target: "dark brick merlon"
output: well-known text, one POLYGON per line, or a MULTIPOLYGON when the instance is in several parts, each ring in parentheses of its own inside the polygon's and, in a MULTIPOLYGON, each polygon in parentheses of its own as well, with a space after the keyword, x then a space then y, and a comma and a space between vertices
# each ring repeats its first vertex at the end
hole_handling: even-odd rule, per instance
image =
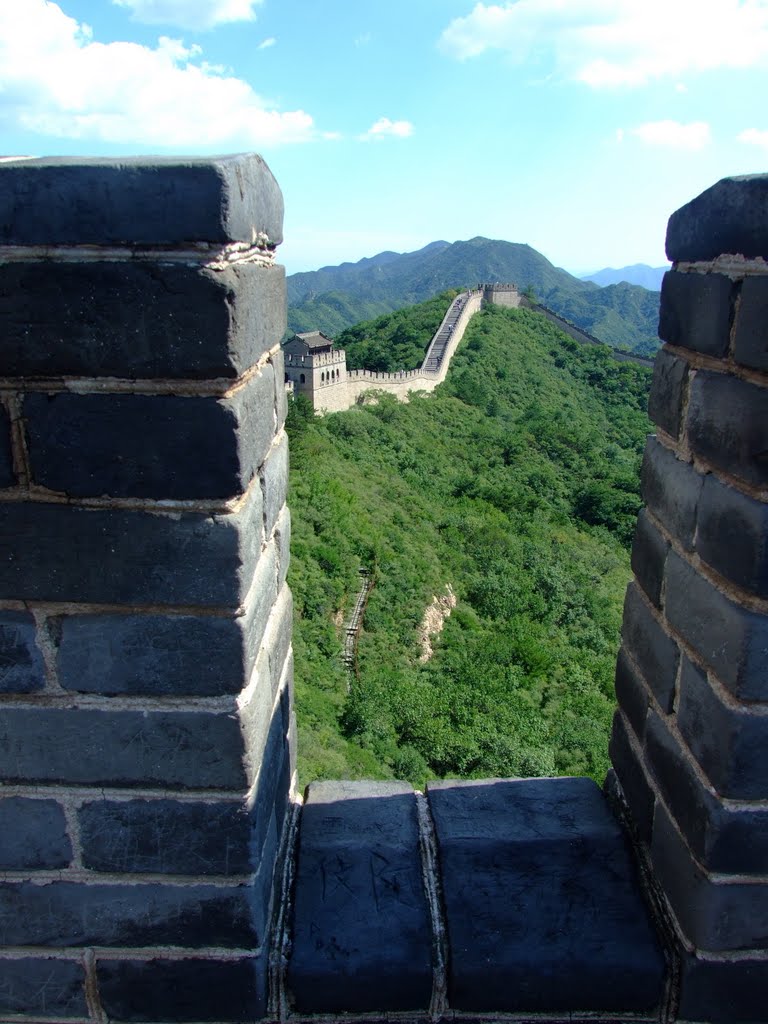
POLYGON ((735 1021, 761 1022, 767 1020, 766 995, 768 988, 768 957, 753 952, 740 956, 731 954, 719 958, 705 953, 685 955, 682 959, 678 1019, 683 1020, 712 1022, 716 1024, 731 1024, 735 1021))
POLYGON ((266 955, 262 954, 245 958, 161 958, 151 959, 97 960, 96 971, 101 1002, 110 1020, 129 1022, 163 1021, 168 1022, 229 1022, 233 1024, 249 1024, 266 1015, 267 969, 266 955))
POLYGON ((747 258, 768 257, 768 173, 724 178, 670 216, 666 240, 666 252, 670 261, 709 261, 723 254, 739 254, 747 258))
POLYGON ((698 512, 698 524, 695 547, 701 558, 724 577, 759 598, 768 598, 768 503, 759 501, 724 483, 711 473, 705 480, 698 512))
POLYGON ((33 484, 74 497, 104 496, 186 500, 227 499, 246 491, 268 453, 274 434, 274 370, 268 364, 230 398, 192 396, 115 394, 33 393, 25 396, 22 407, 26 430, 31 480, 33 484))
MULTIPOLYGON (((721 274, 682 273, 674 270, 666 272, 662 284, 660 306, 659 337, 670 344, 715 357, 723 357, 728 353, 731 323, 731 305, 735 287, 729 278, 721 274)), ((658 360, 654 373, 655 379, 659 372, 658 360)))
POLYGON ((85 992, 85 972, 82 963, 75 960, 47 958, 43 956, 5 957, 0 953, 0 1014, 11 1016, 13 1020, 30 1020, 32 1014, 36 1017, 82 1021, 89 1018, 85 992))
POLYGON ((649 509, 669 533, 688 549, 692 549, 699 498, 704 478, 691 464, 678 459, 674 452, 661 444, 655 436, 650 436, 647 441, 641 473, 642 495, 649 509))
POLYGON ((0 377, 54 378, 62 376, 112 377, 132 379, 201 380, 239 377, 279 343, 286 325, 285 275, 283 268, 239 263, 222 270, 176 264, 106 262, 80 263, 44 261, 0 264, 0 313, 3 323, 3 338, 0 347, 0 377))
POLYGON ((637 584, 631 583, 627 590, 624 608, 622 631, 624 650, 632 656, 660 707, 668 713, 672 711, 679 660, 679 649, 674 640, 666 633, 661 621, 656 617, 642 596, 637 584))
POLYGON ((198 242, 225 243, 238 241, 250 243, 262 234, 272 247, 282 241, 283 200, 279 187, 264 161, 255 154, 204 158, 165 157, 68 157, 13 161, 0 165, 0 245, 121 245, 176 246, 198 242))
POLYGON ((678 438, 683 420, 688 381, 688 363, 663 348, 656 355, 651 389, 649 397, 648 413, 652 421, 674 438, 678 438))
POLYGON ((625 712, 620 710, 615 713, 609 745, 609 754, 612 765, 630 808, 631 821, 639 839, 648 846, 651 840, 654 809, 656 798, 656 794, 647 776, 647 763, 639 740, 633 734, 625 712))
POLYGON ((597 786, 589 779, 528 779, 429 783, 428 798, 435 823, 450 950, 449 1003, 452 1009, 472 1011, 562 1013, 582 1011, 649 1012, 660 1002, 665 962, 649 922, 624 838, 597 786))
POLYGON ((166 514, 124 509, 83 509, 67 505, 19 502, 0 505, 0 597, 16 600, 110 604, 238 607, 249 588, 259 555, 262 529, 261 489, 255 482, 244 505, 236 512, 214 516, 196 512, 166 514))
POLYGON ((666 558, 670 548, 670 544, 653 523, 646 509, 641 509, 638 517, 631 554, 631 565, 637 581, 651 602, 658 608, 662 607, 663 584, 666 558))
POLYGON ((768 370, 768 276, 762 275, 745 279, 742 283, 734 340, 734 358, 740 364, 760 370, 768 370))
POLYGON ((376 1012, 428 1010, 432 991, 430 918, 422 881, 416 799, 411 787, 400 783, 315 782, 309 787, 300 822, 292 954, 287 980, 296 1009, 304 1013, 376 1012))

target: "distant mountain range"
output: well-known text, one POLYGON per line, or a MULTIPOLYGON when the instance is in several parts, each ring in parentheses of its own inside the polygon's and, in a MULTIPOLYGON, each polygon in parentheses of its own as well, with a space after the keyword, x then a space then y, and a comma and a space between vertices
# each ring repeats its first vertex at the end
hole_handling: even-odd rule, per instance
POLYGON ((662 279, 665 273, 669 269, 669 265, 653 268, 645 264, 635 264, 620 269, 606 268, 589 275, 582 276, 581 280, 593 282, 602 287, 623 282, 640 286, 650 290, 660 290, 662 279))
POLYGON ((495 282, 514 282, 521 289, 533 288, 536 298, 562 316, 608 344, 645 354, 653 354, 659 346, 657 331, 659 294, 633 284, 621 283, 601 287, 590 281, 580 280, 549 262, 544 256, 528 245, 479 237, 453 243, 438 240, 412 253, 385 252, 356 262, 288 276, 288 326, 291 331, 320 330, 332 337, 353 324, 423 301, 446 289, 495 282))

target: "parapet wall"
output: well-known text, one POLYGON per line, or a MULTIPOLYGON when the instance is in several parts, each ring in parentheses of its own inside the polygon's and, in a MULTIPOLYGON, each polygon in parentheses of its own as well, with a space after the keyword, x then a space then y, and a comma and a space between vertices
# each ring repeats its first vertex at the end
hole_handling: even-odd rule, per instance
POLYGON ((268 943, 276 865, 284 832, 294 765, 290 594, 286 586, 290 525, 285 500, 288 470, 281 338, 285 325, 284 271, 274 263, 274 247, 281 239, 282 197, 269 171, 257 156, 190 161, 27 161, 0 165, 0 641, 0 1019, 17 1021, 248 1020, 266 1011, 268 943))

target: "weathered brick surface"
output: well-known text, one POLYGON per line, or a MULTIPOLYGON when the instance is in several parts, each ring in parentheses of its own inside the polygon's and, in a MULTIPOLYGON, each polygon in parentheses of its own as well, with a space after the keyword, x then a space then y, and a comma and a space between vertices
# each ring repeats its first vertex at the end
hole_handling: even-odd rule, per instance
POLYGON ((278 344, 286 328, 285 277, 283 268, 239 264, 219 272, 177 264, 106 262, 92 263, 44 262, 0 264, 0 314, 4 328, 0 346, 0 376, 55 377, 63 375, 149 379, 204 379, 236 377, 255 364, 264 353, 278 344))
POLYGON ((693 451, 714 465, 759 487, 768 483, 768 389, 736 378, 699 370, 692 383, 688 411, 688 436, 693 451))
POLYGON ((0 245, 180 245, 199 241, 218 243, 241 241, 250 243, 259 231, 267 235, 272 246, 282 242, 283 202, 279 187, 262 158, 254 154, 204 158, 164 157, 77 158, 59 157, 4 163, 0 169, 0 245))
POLYGON ((246 809, 241 801, 213 802, 182 802, 169 799, 116 801, 105 799, 84 804, 78 813, 84 867, 98 871, 117 873, 150 873, 188 875, 225 875, 246 874, 256 869, 249 846, 251 831, 246 809))
POLYGON ((200 884, 191 885, 147 884, 87 884, 65 881, 52 881, 47 883, 13 882, 0 883, 0 943, 10 946, 47 946, 55 948, 86 946, 135 947, 167 945, 189 948, 214 947, 246 949, 258 946, 264 936, 255 933, 252 924, 252 891, 245 885, 219 886, 200 884))
POLYGON ((701 781, 677 739, 659 715, 652 713, 648 719, 645 744, 646 762, 680 829, 698 861, 709 871, 737 874, 762 874, 768 861, 768 810, 764 807, 734 806, 724 803, 701 781))
POLYGON ((0 693, 29 693, 42 689, 45 684, 45 670, 42 655, 35 642, 36 628, 33 616, 27 612, 0 611, 0 693))
POLYGON ((415 797, 410 787, 397 783, 345 782, 311 783, 303 810, 299 838, 292 955, 288 970, 288 982, 298 1011, 311 1013, 372 1012, 427 1010, 432 990, 430 920, 422 883, 415 797))
POLYGON ((614 716, 612 731, 609 743, 609 754, 612 765, 629 804, 633 822, 642 841, 649 845, 651 839, 654 807, 656 797, 646 778, 642 763, 642 757, 631 745, 626 724, 618 711, 614 716))
POLYGON ((702 274, 668 271, 664 276, 661 292, 659 335, 663 341, 712 356, 723 357, 728 350, 730 326, 731 300, 733 285, 729 278, 719 274, 702 274))
POLYGON ((0 958, 0 1013, 4 1015, 19 1015, 18 1020, 30 1019, 31 1016, 48 1018, 87 1019, 89 1015, 85 996, 85 972, 81 963, 70 961, 34 956, 17 958, 0 958))
POLYGON ((768 617, 748 610, 730 600, 673 551, 667 558, 666 581, 666 614, 671 625, 697 652, 723 683, 738 699, 752 701, 768 700, 768 680, 765 673, 766 655, 768 651, 768 617))
POLYGON ((262 642, 264 633, 278 594, 277 569, 277 544, 271 540, 260 553, 245 604, 242 625, 246 648, 246 662, 249 667, 255 664, 262 642))
POLYGON ((714 952, 761 947, 768 932, 768 886, 760 883, 714 881, 698 866, 661 802, 656 803, 651 851, 654 870, 667 896, 683 932, 696 948, 714 952))
POLYGON ((675 689, 675 683, 679 661, 679 650, 676 643, 664 631, 643 600, 636 585, 632 582, 627 589, 625 601, 622 634, 624 646, 632 655, 660 706, 667 712, 671 712, 675 689))
POLYGON ((287 394, 285 386, 285 374, 284 355, 281 349, 272 356, 270 360, 274 370, 275 378, 275 389, 276 433, 284 428, 288 407, 288 403, 287 394))
POLYGON ((649 397, 648 413, 651 419, 669 434, 676 438, 679 434, 682 420, 683 407, 688 375, 688 363, 662 348, 656 355, 651 389, 649 397))
POLYGON ((255 485, 245 506, 234 514, 214 516, 193 512, 169 515, 122 509, 82 509, 65 505, 48 505, 41 503, 10 503, 0 507, 0 598, 107 603, 236 606, 249 587, 260 546, 261 493, 255 485))
POLYGON ((632 547, 631 564, 636 579, 649 599, 660 609, 662 601, 662 588, 666 558, 670 547, 669 543, 654 526, 646 509, 642 509, 639 514, 632 547))
POLYGON ((226 1021, 235 1024, 248 1024, 266 1014, 266 965, 262 956, 234 960, 208 959, 100 960, 97 965, 98 985, 103 1007, 111 1020, 130 1022, 165 1021, 191 1022, 226 1021))
POLYGON ((661 445, 655 437, 649 437, 646 447, 641 474, 642 494, 647 505, 670 533, 677 538, 687 549, 691 549, 696 521, 696 514, 703 478, 691 465, 678 459, 673 452, 661 445))
POLYGON ((636 735, 641 741, 644 735, 645 723, 649 705, 649 692, 644 682, 637 674, 623 648, 618 654, 615 678, 615 686, 617 701, 629 720, 636 735))
POLYGON ((716 790, 723 796, 734 799, 755 800, 768 798, 768 759, 764 755, 768 745, 768 705, 763 705, 761 714, 746 705, 730 705, 721 700, 703 673, 686 659, 681 672, 680 701, 677 715, 681 733, 716 790))
POLYGON ((262 470, 262 476, 264 492, 264 503, 265 532, 268 537, 274 528, 280 512, 285 504, 288 486, 289 459, 288 454, 288 436, 284 434, 271 450, 262 470))
POLYGON ((243 618, 181 615, 155 615, 85 614, 66 616, 54 620, 54 627, 60 636, 57 663, 59 684, 67 690, 88 693, 211 696, 240 692, 250 672, 243 618))
POLYGON ((13 467, 13 459, 11 443, 11 427, 9 414, 5 406, 0 404, 0 488, 12 487, 16 482, 16 477, 13 467))
POLYGON ((735 1021, 756 1023, 767 1020, 766 993, 768 989, 768 957, 762 958, 756 956, 715 961, 689 954, 682 957, 678 1019, 685 1021, 710 1021, 716 1024, 731 1024, 735 1021))
POLYGON ((268 452, 273 433, 273 369, 269 366, 231 398, 64 393, 27 395, 23 402, 32 482, 73 497, 102 496, 172 499, 226 499, 245 491, 268 452))
POLYGON ((589 779, 530 779, 429 783, 428 797, 435 824, 450 947, 449 1002, 454 1009, 474 1011, 566 1013, 579 1010, 650 1011, 659 1001, 664 970, 663 959, 645 913, 623 836, 596 785, 589 779))
POLYGON ((275 528, 275 535, 278 557, 278 585, 282 587, 285 583, 290 563, 290 551, 291 529, 290 510, 285 506, 279 516, 275 528))
POLYGON ((746 257, 768 257, 768 175, 758 174, 723 178, 674 213, 669 219, 666 242, 667 257, 672 261, 706 261, 724 254, 740 254, 746 257))
POLYGON ((55 800, 29 799, 18 797, 7 797, 0 800, 0 870, 14 871, 65 868, 73 857, 63 809, 55 800))
POLYGON ((0 777, 15 782, 56 782, 77 784, 160 787, 171 786, 190 789, 226 788, 244 792, 243 744, 240 728, 234 709, 217 713, 202 711, 109 711, 86 709, 24 708, 2 707, 0 711, 0 777))
POLYGON ((756 276, 744 279, 741 289, 739 310, 736 323, 734 345, 734 356, 737 362, 756 369, 768 370, 768 277, 756 276))
POLYGON ((760 597, 768 597, 768 504, 756 500, 725 484, 711 474, 706 477, 699 506, 696 549, 703 559, 724 576, 738 585, 760 597))
POLYGON ((291 593, 287 586, 283 585, 274 606, 263 641, 266 655, 268 659, 270 680, 273 694, 276 694, 292 642, 293 606, 291 593))

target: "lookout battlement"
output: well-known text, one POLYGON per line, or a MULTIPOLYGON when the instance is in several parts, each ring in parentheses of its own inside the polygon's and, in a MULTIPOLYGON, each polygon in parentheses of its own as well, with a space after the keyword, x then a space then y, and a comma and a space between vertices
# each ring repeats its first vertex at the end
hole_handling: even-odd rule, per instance
MULTIPOLYGON (((768 685, 765 668, 768 649, 768 175, 723 180, 671 216, 666 249, 675 267, 665 276, 650 412, 659 430, 648 441, 616 679, 617 707, 605 793, 585 779, 482 780, 432 783, 424 796, 399 783, 312 784, 302 807, 296 792, 289 560, 288 463, 284 375, 285 281, 274 255, 282 237, 282 197, 262 159, 249 155, 201 160, 27 160, 0 165, 0 864, 0 1017, 15 1024, 79 1024, 323 1020, 478 1021, 519 1019, 755 1022, 768 1020, 768 685)), ((456 324, 483 298, 478 290, 458 309, 456 324)))

